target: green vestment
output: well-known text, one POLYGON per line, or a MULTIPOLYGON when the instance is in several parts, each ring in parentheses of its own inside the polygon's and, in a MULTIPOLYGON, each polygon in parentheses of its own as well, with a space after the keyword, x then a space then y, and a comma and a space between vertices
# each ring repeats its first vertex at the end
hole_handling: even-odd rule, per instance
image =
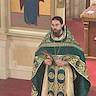
MULTIPOLYGON (((90 83, 88 79, 88 76, 86 70, 86 65, 84 53, 83 53, 81 48, 79 46, 77 42, 76 42, 71 34, 67 28, 67 30, 65 29, 64 33, 63 31, 64 36, 63 37, 65 38, 58 40, 54 40, 52 37, 52 32, 49 32, 44 39, 40 45, 38 49, 35 54, 34 65, 33 64, 32 77, 32 84, 33 82, 32 89, 32 96, 41 96, 42 88, 43 81, 45 72, 46 65, 43 64, 44 59, 46 58, 43 52, 46 51, 51 55, 54 60, 58 57, 62 58, 62 60, 67 61, 69 65, 72 70, 73 76, 74 96, 87 96, 90 87, 90 83)), ((54 62, 53 61, 53 65, 48 66, 48 71, 47 73, 49 77, 48 78, 48 85, 51 82, 56 82, 54 81, 55 71, 53 70, 57 70, 59 71, 55 74, 59 75, 57 76, 57 80, 60 84, 61 87, 61 83, 64 82, 65 78, 65 72, 63 68, 56 66, 54 62)), ((61 90, 60 88, 62 87, 58 88, 57 95, 54 95, 55 89, 55 88, 51 90, 48 90, 48 94, 51 93, 51 95, 46 95, 49 96, 66 96, 63 93, 62 88, 61 90), (59 92, 59 89, 62 91, 59 92)), ((50 84, 49 88, 51 86, 50 84)))

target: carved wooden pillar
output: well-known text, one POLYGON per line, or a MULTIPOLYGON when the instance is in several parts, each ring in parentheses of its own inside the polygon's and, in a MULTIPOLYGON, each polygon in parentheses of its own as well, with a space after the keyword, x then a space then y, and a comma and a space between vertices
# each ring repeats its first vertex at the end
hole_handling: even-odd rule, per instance
POLYGON ((90 5, 90 0, 86 0, 86 7, 87 9, 90 5))
POLYGON ((88 31, 89 27, 89 22, 85 21, 83 22, 84 26, 84 52, 87 56, 88 54, 88 39, 89 29, 88 31))

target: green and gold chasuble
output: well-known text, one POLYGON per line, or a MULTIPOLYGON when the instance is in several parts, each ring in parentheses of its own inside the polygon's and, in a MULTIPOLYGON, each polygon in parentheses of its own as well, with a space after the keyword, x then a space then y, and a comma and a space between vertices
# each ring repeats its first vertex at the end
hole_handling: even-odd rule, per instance
POLYGON ((61 37, 58 39, 54 37, 53 38, 52 32, 49 32, 46 36, 44 40, 43 40, 35 54, 34 65, 33 64, 32 77, 32 96, 87 96, 90 86, 90 82, 89 82, 87 73, 84 54, 82 51, 82 50, 74 39, 68 29, 66 32, 64 31, 61 37), (55 60, 59 58, 67 62, 67 64, 66 64, 62 67, 56 65, 54 61, 53 64, 51 65, 45 65, 44 62, 43 62, 46 57, 43 53, 43 52, 47 52, 46 51, 51 55, 54 60, 55 61, 55 60))

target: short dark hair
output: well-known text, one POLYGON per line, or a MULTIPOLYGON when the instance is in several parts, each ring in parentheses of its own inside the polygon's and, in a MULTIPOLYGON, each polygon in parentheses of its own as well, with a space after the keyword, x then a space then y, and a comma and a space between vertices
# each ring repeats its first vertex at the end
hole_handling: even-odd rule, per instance
POLYGON ((58 20, 62 25, 63 23, 63 19, 59 16, 54 16, 51 21, 54 20, 58 20))
MULTIPOLYGON (((63 23, 63 21, 62 17, 58 16, 54 16, 51 20, 51 21, 54 20, 58 20, 62 25, 63 23)), ((63 25, 62 29, 64 32, 64 25, 63 25)))

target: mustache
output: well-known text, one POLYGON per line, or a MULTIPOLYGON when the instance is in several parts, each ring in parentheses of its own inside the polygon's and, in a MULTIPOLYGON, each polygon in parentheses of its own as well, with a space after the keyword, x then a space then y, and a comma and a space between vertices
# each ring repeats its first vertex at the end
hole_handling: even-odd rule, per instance
POLYGON ((51 27, 51 32, 55 33, 56 30, 58 33, 62 31, 62 28, 61 30, 53 29, 51 27))
POLYGON ((52 29, 51 27, 51 31, 54 30, 58 30, 56 28, 52 29))

